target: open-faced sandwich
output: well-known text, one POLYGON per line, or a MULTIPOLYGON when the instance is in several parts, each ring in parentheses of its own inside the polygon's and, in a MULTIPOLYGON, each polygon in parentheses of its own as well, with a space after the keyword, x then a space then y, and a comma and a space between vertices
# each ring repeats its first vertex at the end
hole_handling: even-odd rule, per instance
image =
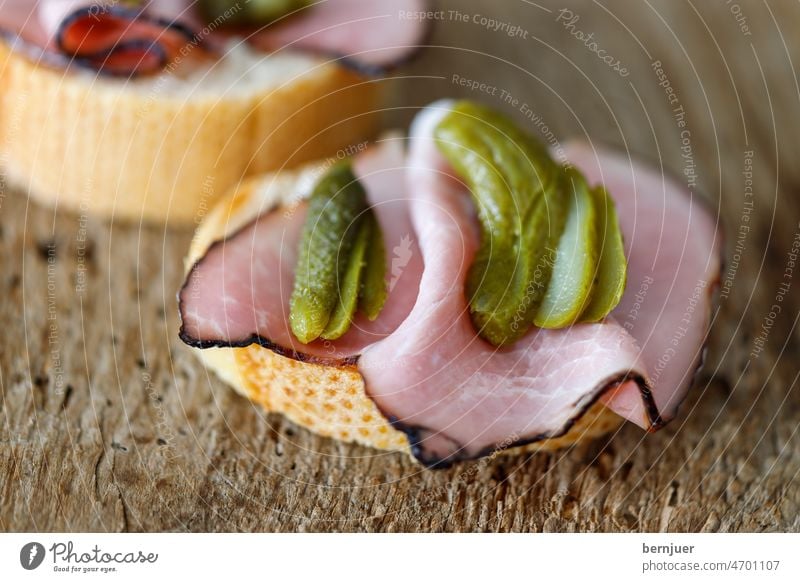
POLYGON ((652 432, 674 417, 702 361, 713 293, 719 278, 721 241, 715 218, 685 187, 639 161, 586 143, 567 143, 558 153, 549 150, 502 115, 475 103, 442 101, 420 112, 407 137, 389 134, 352 159, 320 163, 251 180, 234 191, 206 219, 197 232, 187 263, 187 279, 180 293, 181 336, 217 374, 251 399, 322 435, 390 450, 406 450, 427 467, 440 467, 515 447, 553 449, 607 432, 626 419, 652 432))
POLYGON ((193 223, 219 197, 245 176, 324 157, 373 135, 381 102, 381 85, 374 76, 406 59, 421 43, 425 23, 399 17, 402 11, 422 9, 425 0, 248 0, 4 0, 0 9, 0 154, 5 174, 11 182, 46 204, 117 218, 193 223))

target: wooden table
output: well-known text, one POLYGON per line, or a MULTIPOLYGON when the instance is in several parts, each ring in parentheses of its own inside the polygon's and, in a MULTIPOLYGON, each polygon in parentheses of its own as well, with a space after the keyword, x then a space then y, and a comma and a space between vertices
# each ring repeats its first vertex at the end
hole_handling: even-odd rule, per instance
MULTIPOLYGON (((36 207, 18 192, 4 192, 0 214, 0 323, 0 530, 203 531, 750 531, 800 530, 800 392, 797 387, 800 271, 795 270, 777 318, 768 317, 789 261, 787 254, 800 230, 800 65, 800 5, 793 2, 669 0, 494 2, 442 0, 447 20, 438 23, 429 51, 391 83, 397 106, 417 106, 437 97, 463 95, 500 105, 503 90, 526 105, 541 123, 527 122, 533 131, 547 126, 558 139, 584 135, 625 148, 679 173, 687 166, 674 108, 683 106, 699 188, 719 210, 727 226, 730 261, 724 279, 729 288, 716 315, 708 362, 679 419, 654 436, 629 425, 611 438, 559 453, 512 457, 435 472, 424 471, 408 459, 316 437, 276 416, 263 413, 206 372, 178 339, 175 295, 190 234, 151 226, 108 224, 36 207), (677 100, 672 105, 652 62, 659 60, 677 100), (763 324, 770 326, 762 354, 752 353, 763 324), (594 47, 619 61, 626 75, 601 61, 594 47), (522 27, 489 30, 479 16, 522 27), (488 85, 474 90, 454 82, 454 75, 488 85), (748 200, 754 200, 750 222, 744 222, 748 200), (752 198, 743 173, 751 167, 752 198)), ((411 109, 395 110, 395 123, 407 122, 411 109)))

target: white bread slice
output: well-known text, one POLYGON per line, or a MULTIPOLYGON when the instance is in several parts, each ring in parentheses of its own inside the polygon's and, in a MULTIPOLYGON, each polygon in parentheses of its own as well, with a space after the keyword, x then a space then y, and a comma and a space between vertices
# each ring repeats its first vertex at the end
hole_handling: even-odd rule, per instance
MULTIPOLYGON (((321 435, 344 441, 361 443, 378 449, 410 452, 406 436, 391 426, 366 394, 362 377, 355 366, 332 367, 298 361, 279 355, 261 346, 252 345, 244 348, 226 348, 194 349, 205 365, 244 396, 260 404, 268 411, 281 413, 297 424, 321 435)), ((200 259, 211 244, 233 233, 278 202, 289 203, 309 194, 322 169, 320 164, 311 164, 293 171, 285 171, 247 180, 225 197, 206 217, 195 234, 186 263, 187 270, 200 259)), ((581 441, 596 438, 617 428, 623 420, 598 402, 563 436, 508 450, 510 452, 555 450, 581 441)))
POLYGON ((223 58, 198 65, 187 58, 156 76, 127 80, 98 76, 89 71, 61 70, 35 64, 0 42, 0 164, 9 184, 27 191, 45 205, 118 219, 192 224, 198 222, 213 203, 246 175, 253 175, 333 154, 336 150, 370 137, 377 126, 380 97, 378 84, 335 64, 300 54, 265 55, 234 41, 223 58))

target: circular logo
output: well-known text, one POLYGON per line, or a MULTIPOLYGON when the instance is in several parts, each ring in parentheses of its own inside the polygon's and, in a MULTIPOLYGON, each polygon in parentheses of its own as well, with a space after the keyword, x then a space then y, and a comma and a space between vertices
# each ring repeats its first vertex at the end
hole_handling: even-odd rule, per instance
POLYGON ((45 549, 43 545, 37 542, 30 542, 23 546, 20 552, 20 562, 23 568, 27 570, 33 570, 40 566, 45 557, 45 549))

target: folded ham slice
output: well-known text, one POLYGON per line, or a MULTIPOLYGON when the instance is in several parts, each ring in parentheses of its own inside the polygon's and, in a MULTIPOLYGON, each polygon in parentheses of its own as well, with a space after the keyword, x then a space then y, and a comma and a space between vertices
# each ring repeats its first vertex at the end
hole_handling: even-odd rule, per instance
MULTIPOLYGON (((564 146, 566 158, 582 171, 590 183, 603 184, 614 197, 619 213, 620 225, 625 238, 629 266, 626 292, 612 315, 638 342, 656 407, 663 423, 673 419, 702 362, 712 313, 713 296, 720 283, 722 238, 719 221, 704 201, 681 184, 645 164, 633 162, 628 156, 597 149, 584 142, 564 146)), ((608 395, 604 401, 618 414, 646 428, 653 427, 644 421, 646 412, 639 394, 629 385, 608 395)))
MULTIPOLYGON (((175 0, 164 2, 166 10, 159 11, 157 7, 132 8, 111 0, 88 2, 84 0, 40 0, 36 3, 25 0, 5 0, 0 17, 0 30, 16 50, 22 50, 35 60, 61 66, 77 65, 112 75, 128 76, 158 72, 178 55, 181 49, 195 40, 195 33, 185 20, 177 17, 188 11, 189 3, 183 2, 185 10, 176 13, 175 0)), ((204 56, 199 44, 192 58, 204 56)))
POLYGON ((470 195, 435 147, 432 130, 451 105, 442 101, 427 108, 413 124, 407 161, 396 151, 387 155, 385 146, 377 146, 356 164, 372 200, 403 201, 377 213, 392 248, 405 231, 412 239, 410 268, 390 294, 386 312, 374 322, 380 334, 361 321, 341 339, 324 345, 298 346, 286 324, 302 205, 296 214, 267 213, 232 237, 215 245, 194 267, 180 296, 183 339, 193 346, 241 346, 255 342, 289 356, 336 365, 355 362, 364 379, 367 394, 393 426, 407 434, 413 454, 426 466, 441 467, 510 447, 563 435, 599 399, 625 418, 653 431, 673 417, 699 365, 708 327, 711 295, 720 271, 719 238, 713 216, 680 185, 623 156, 577 144, 565 147, 565 156, 585 174, 591 184, 604 183, 616 202, 629 260, 628 288, 620 305, 606 321, 558 330, 533 330, 509 348, 498 349, 479 339, 470 320, 463 285, 480 238, 470 195))
POLYGON ((593 151, 589 146, 573 145, 564 149, 568 160, 584 172, 590 184, 603 183, 615 199, 627 245, 629 284, 624 300, 604 323, 576 325, 562 330, 534 330, 507 350, 498 350, 478 338, 471 323, 463 285, 478 242, 473 218, 463 203, 470 198, 436 148, 432 130, 449 109, 448 102, 435 104, 417 118, 412 131, 408 183, 416 195, 411 201, 411 216, 426 263, 416 306, 394 335, 365 349, 358 363, 369 394, 392 423, 407 434, 418 459, 429 465, 445 465, 460 459, 476 457, 510 446, 563 435, 599 396, 621 416, 653 431, 673 417, 698 367, 708 327, 711 290, 715 287, 720 268, 717 226, 708 212, 689 197, 681 186, 619 155, 593 151), (379 371, 386 366, 404 373, 387 376, 379 371), (648 284, 646 297, 641 299, 640 283, 648 284))
POLYGON ((400 64, 416 51, 424 41, 428 30, 427 21, 413 16, 425 12, 428 0, 328 0, 315 5, 299 18, 287 18, 252 36, 251 43, 267 50, 278 50, 284 48, 296 48, 338 57, 366 73, 374 73, 400 64))
MULTIPOLYGON (((305 346, 295 338, 289 326, 289 299, 292 293, 297 253, 307 210, 305 202, 275 207, 239 230, 235 235, 213 246, 191 271, 179 295, 182 311, 181 338, 194 347, 241 346, 257 343, 297 359, 339 365, 352 363, 365 347, 389 335, 407 316, 414 304, 422 270, 422 262, 409 217, 405 186, 405 160, 402 139, 388 138, 358 157, 354 164, 354 171, 366 190, 383 233, 391 279, 391 291, 380 317, 372 323, 359 313, 347 335, 334 342, 319 340, 305 346)), ((328 165, 324 163, 309 175, 319 177, 328 165)), ((313 187, 313 179, 308 179, 305 184, 313 187)))
POLYGON ((181 60, 203 58, 224 45, 223 39, 230 34, 243 35, 251 44, 268 52, 280 50, 302 50, 328 55, 369 73, 379 72, 403 61, 418 49, 426 33, 427 21, 405 16, 425 9, 426 0, 325 0, 289 15, 262 29, 226 31, 224 19, 205 25, 195 6, 197 0, 150 0, 132 8, 114 0, 4 0, 0 9, 0 34, 18 50, 24 51, 36 60, 63 66, 75 64, 113 75, 134 75, 158 72, 180 55, 181 60))

